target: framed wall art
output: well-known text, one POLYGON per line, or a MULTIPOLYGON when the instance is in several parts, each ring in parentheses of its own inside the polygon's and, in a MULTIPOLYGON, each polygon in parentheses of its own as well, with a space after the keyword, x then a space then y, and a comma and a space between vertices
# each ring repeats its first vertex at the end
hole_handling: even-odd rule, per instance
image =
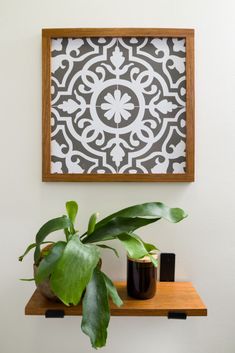
POLYGON ((43 181, 194 181, 194 31, 190 29, 110 29, 106 28, 95 29, 82 28, 78 29, 42 29, 42 53, 43 155, 43 181))

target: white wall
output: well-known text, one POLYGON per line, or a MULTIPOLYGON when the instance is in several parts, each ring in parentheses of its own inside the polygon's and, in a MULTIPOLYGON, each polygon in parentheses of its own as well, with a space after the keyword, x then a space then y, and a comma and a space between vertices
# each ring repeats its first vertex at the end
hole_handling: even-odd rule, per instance
MULTIPOLYGON (((164 318, 112 318, 107 346, 103 351, 109 353, 130 352, 141 353, 149 351, 168 353, 235 353, 234 325, 235 305, 235 255, 234 208, 235 174, 234 162, 235 140, 235 77, 234 70, 235 40, 234 1, 147 0, 143 1, 131 0, 40 0, 0 0, 0 117, 1 121, 0 130, 1 165, 0 190, 1 237, 0 260, 1 281, 0 300, 0 353, 58 353, 91 352, 89 341, 80 331, 80 318, 76 317, 62 320, 46 320, 42 317, 24 317, 24 306, 34 288, 33 283, 21 283, 18 278, 31 276, 31 257, 20 264, 17 259, 42 223, 49 218, 62 214, 65 200, 76 199, 80 205, 80 228, 84 228, 90 212, 99 210, 103 217, 110 212, 129 205, 154 200, 163 201, 170 205, 184 207, 190 218, 177 225, 168 224, 162 221, 143 229, 141 233, 146 239, 157 243, 161 250, 177 252, 177 280, 192 280, 208 307, 209 318, 189 318, 185 321, 168 320, 164 318), (41 183, 41 31, 43 27, 171 27, 196 28, 196 183, 169 183, 41 183)), ((125 256, 123 252, 120 261, 105 252, 104 259, 104 269, 115 279, 125 278, 125 256)))

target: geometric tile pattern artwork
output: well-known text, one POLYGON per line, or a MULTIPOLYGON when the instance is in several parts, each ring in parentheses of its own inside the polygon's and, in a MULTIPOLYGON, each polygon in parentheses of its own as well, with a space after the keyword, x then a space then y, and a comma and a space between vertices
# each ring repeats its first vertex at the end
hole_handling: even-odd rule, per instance
POLYGON ((168 174, 186 173, 186 51, 184 38, 152 38, 148 37, 126 38, 103 38, 62 38, 52 39, 51 46, 51 173, 98 174, 104 173, 113 174, 168 174))

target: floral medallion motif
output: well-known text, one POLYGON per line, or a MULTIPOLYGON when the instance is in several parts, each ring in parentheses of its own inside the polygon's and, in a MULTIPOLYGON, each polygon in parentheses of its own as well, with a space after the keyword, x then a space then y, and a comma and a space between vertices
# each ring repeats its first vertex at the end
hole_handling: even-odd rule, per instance
POLYGON ((185 173, 186 167, 186 112, 185 39, 177 38, 82 38, 78 39, 68 38, 61 38, 52 40, 52 61, 51 106, 52 115, 51 122, 51 156, 52 173, 83 173, 88 174, 107 173, 111 174, 156 173, 185 173))
POLYGON ((107 94, 104 98, 107 103, 103 103, 100 108, 107 111, 104 115, 110 121, 113 117, 115 123, 118 124, 120 123, 122 119, 127 120, 131 115, 128 110, 134 110, 134 104, 129 102, 131 98, 127 93, 122 94, 121 96, 121 92, 119 89, 115 89, 113 97, 111 93, 107 93, 107 94))

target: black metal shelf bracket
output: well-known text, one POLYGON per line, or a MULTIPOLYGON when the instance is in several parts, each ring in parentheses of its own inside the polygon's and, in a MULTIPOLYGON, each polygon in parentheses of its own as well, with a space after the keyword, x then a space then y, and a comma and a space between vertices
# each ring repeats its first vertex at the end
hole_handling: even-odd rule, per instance
POLYGON ((60 310, 50 309, 48 310, 46 310, 45 314, 45 318, 64 318, 65 314, 64 315, 64 310, 60 310))
POLYGON ((186 320, 187 318, 187 314, 183 312, 168 312, 168 319, 175 319, 186 320))

